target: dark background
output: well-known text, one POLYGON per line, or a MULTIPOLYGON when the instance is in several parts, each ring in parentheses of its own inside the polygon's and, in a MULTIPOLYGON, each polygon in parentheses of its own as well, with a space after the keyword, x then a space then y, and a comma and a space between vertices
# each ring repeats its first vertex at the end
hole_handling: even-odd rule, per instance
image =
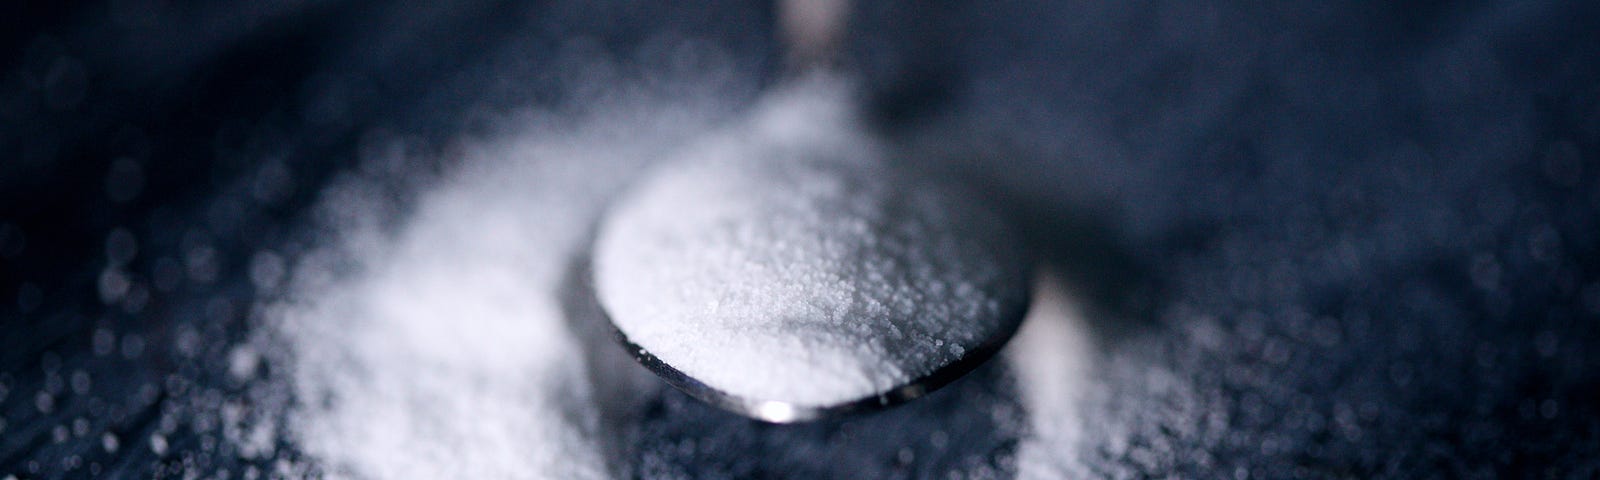
MULTIPOLYGON (((862 73, 875 126, 917 160, 967 173, 1022 216, 1039 247, 1095 293, 1103 308, 1137 319, 1128 347, 1108 346, 1115 365, 1161 365, 1188 376, 1204 404, 1173 408, 1135 372, 1104 371, 1109 399, 1093 408, 1108 426, 1088 456, 1100 475, 1322 477, 1593 477, 1600 457, 1600 331, 1600 9, 1584 2, 1142 2, 875 2, 858 7, 846 67, 862 73), (1227 423, 1194 428, 1170 426, 1180 412, 1229 412, 1227 423), (1158 450, 1161 461, 1143 461, 1138 448, 1158 450), (1074 235, 1096 235, 1086 248, 1074 235)), ((229 347, 253 334, 253 299, 274 294, 260 270, 318 240, 302 226, 319 191, 341 177, 361 176, 389 189, 397 213, 413 190, 450 162, 451 139, 494 129, 487 117, 528 106, 578 110, 595 88, 646 80, 665 66, 649 54, 652 37, 691 38, 717 48, 743 81, 729 96, 748 99, 781 76, 769 4, 721 0, 693 6, 629 2, 457 2, 426 7, 374 2, 222 1, 191 5, 145 0, 3 6, 0 48, 0 473, 25 477, 164 476, 254 467, 267 472, 297 455, 287 442, 269 459, 239 454, 195 409, 237 397, 269 417, 286 394, 226 376, 229 347), (585 74, 573 51, 612 57, 617 70, 585 74), (163 453, 144 446, 153 432, 171 441, 163 453), (406 164, 384 163, 396 147, 413 152, 406 164)), ((788 446, 826 441, 839 425, 813 427, 816 438, 746 425, 668 394, 646 427, 640 471, 710 476, 827 474, 788 446), (667 446, 709 424, 730 425, 718 448, 676 457, 667 446), (766 460, 738 459, 741 449, 766 453, 766 460)), ((853 466, 903 476, 936 476, 945 466, 853 466)), ((1002 429, 969 447, 1004 451, 1020 432, 1002 429)), ((1004 404, 1005 389, 981 379, 980 396, 1004 404)))

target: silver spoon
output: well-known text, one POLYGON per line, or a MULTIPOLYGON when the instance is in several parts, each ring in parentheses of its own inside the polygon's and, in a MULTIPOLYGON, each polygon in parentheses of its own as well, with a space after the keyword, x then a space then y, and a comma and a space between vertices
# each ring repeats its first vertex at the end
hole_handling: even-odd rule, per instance
POLYGON ((1019 241, 994 211, 970 193, 886 160, 875 138, 862 134, 849 103, 849 82, 814 74, 770 95, 746 124, 709 139, 645 177, 611 207, 598 229, 591 264, 594 294, 610 322, 616 339, 642 364, 680 390, 719 407, 765 421, 785 423, 882 408, 918 398, 956 380, 995 354, 1014 334, 1028 307, 1030 271, 1019 241))

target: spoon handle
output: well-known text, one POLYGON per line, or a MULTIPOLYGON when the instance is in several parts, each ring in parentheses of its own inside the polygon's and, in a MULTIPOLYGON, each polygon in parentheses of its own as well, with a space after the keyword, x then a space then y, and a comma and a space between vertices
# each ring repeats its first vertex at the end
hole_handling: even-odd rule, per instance
POLYGON ((792 74, 831 68, 838 59, 851 5, 848 0, 783 0, 778 3, 778 34, 785 50, 786 67, 792 74))

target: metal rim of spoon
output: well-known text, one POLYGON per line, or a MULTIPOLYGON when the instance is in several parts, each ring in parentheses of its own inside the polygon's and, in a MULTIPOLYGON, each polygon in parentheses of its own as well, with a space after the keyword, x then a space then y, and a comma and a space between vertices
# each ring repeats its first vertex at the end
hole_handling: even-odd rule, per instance
MULTIPOLYGON (((933 392, 966 375, 992 358, 1006 345, 1019 329, 1031 302, 1026 300, 1010 307, 1001 317, 1006 319, 1001 328, 979 345, 968 349, 964 355, 928 374, 878 394, 827 406, 804 405, 778 400, 749 398, 715 389, 675 368, 632 341, 617 327, 603 306, 596 309, 613 339, 639 363, 673 387, 699 400, 745 416, 772 423, 795 423, 879 410, 917 399, 933 392)), ((595 288, 590 262, 585 258, 579 280, 591 300, 595 288)))

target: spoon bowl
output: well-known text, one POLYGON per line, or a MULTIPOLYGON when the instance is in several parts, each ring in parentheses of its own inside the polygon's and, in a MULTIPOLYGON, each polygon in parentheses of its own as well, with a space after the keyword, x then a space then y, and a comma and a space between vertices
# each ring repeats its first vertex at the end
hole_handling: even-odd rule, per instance
POLYGON ((848 106, 848 90, 836 79, 820 78, 774 94, 744 124, 714 136, 652 172, 611 206, 598 228, 590 266, 593 291, 618 340, 635 359, 679 389, 715 405, 762 420, 788 422, 880 408, 918 398, 962 376, 993 355, 1011 337, 1027 310, 1030 272, 1021 244, 997 212, 974 194, 891 161, 873 137, 863 134, 848 106))

